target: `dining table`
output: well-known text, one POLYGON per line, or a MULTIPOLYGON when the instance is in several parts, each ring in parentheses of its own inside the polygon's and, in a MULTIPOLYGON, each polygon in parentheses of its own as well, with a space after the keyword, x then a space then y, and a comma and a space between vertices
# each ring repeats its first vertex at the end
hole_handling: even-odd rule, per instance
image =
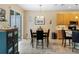
MULTIPOLYGON (((47 44, 47 48, 49 45, 49 43, 48 32, 44 32, 43 30, 43 39, 45 39, 47 44)), ((33 38, 37 38, 37 32, 32 32, 33 36, 33 38)), ((32 38, 32 40, 34 44, 34 40, 32 38)))

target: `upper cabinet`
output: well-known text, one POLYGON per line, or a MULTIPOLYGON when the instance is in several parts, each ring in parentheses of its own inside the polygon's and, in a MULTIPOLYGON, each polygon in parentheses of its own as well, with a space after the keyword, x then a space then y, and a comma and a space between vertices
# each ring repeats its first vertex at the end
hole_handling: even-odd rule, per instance
POLYGON ((63 24, 63 14, 57 14, 57 25, 59 25, 63 24))
POLYGON ((65 12, 61 13, 57 13, 57 23, 56 21, 57 25, 69 25, 70 21, 77 21, 78 23, 79 26, 79 13, 75 13, 71 12, 73 13, 67 13, 69 12, 65 13, 67 12, 63 13, 65 12))

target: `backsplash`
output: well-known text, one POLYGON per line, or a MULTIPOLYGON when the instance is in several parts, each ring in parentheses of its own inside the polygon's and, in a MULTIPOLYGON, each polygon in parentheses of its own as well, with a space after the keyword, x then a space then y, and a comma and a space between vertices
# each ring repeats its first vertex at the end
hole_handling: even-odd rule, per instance
POLYGON ((0 25, 0 29, 7 28, 9 28, 10 27, 8 23, 9 22, 2 22, 1 20, 0 25))

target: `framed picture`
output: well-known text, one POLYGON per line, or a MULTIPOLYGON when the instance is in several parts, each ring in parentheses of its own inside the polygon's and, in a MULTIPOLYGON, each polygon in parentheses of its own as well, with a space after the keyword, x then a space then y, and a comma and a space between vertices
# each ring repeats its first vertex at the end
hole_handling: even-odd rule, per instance
POLYGON ((5 19, 5 10, 1 8, 0 9, 0 21, 4 21, 5 19))
POLYGON ((35 25, 44 25, 45 23, 45 17, 43 16, 38 16, 36 17, 35 18, 35 25))

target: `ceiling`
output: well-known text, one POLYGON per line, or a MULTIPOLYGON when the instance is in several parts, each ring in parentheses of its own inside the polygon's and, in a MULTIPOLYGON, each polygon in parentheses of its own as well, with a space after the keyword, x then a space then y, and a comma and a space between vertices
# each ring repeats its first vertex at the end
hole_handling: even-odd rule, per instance
POLYGON ((41 8, 40 5, 41 4, 18 4, 18 6, 19 6, 25 10, 79 10, 79 5, 77 4, 42 4, 41 8))

